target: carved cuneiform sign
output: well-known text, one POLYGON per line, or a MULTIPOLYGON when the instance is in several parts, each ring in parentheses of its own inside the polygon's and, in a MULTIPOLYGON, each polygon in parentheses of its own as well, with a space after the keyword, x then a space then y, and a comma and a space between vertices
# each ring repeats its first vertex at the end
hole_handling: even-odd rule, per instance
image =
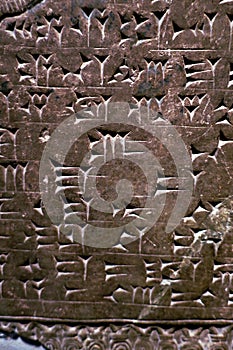
MULTIPOLYGON (((39 341, 49 349, 232 349, 233 291, 233 94, 233 2, 229 0, 93 0, 46 0, 42 1, 18 0, 2 0, 0 6, 0 279, 0 329, 39 341), (134 219, 143 208, 146 200, 147 180, 141 168, 128 160, 107 159, 97 179, 97 189, 104 200, 111 201, 115 199, 117 181, 124 179, 132 182, 136 194, 125 207, 116 209, 113 215, 91 208, 78 192, 77 173, 84 156, 97 144, 123 144, 125 139, 139 142, 149 149, 159 160, 163 175, 157 179, 157 190, 167 192, 164 207, 156 223, 137 239, 129 242, 130 232, 124 232, 120 241, 111 247, 90 246, 73 240, 59 229, 49 216, 41 197, 39 172, 42 154, 53 133, 64 120, 91 107, 96 108, 112 103, 128 103, 132 111, 143 109, 161 116, 176 130, 186 147, 192 163, 193 192, 185 215, 170 233, 165 230, 179 194, 176 165, 164 143, 151 137, 150 133, 134 126, 120 125, 118 116, 112 124, 94 127, 82 135, 70 148, 62 168, 62 186, 68 206, 87 223, 97 227, 111 228, 134 219)), ((53 163, 55 170, 61 165, 53 163)))

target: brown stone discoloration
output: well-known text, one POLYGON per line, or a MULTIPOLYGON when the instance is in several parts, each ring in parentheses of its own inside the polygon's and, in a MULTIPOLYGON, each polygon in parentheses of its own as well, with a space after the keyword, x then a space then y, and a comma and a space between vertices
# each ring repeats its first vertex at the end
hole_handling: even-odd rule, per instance
MULTIPOLYGON (((131 327, 130 336, 122 326, 117 332, 100 328, 99 337, 89 334, 88 327, 74 329, 66 328, 66 339, 61 339, 46 327, 38 325, 36 339, 51 349, 70 347, 92 349, 95 343, 98 349, 111 347, 116 350, 119 343, 126 349, 149 349, 153 346, 157 349, 215 349, 218 345, 225 349, 231 349, 232 330, 210 327, 216 322, 232 323, 232 266, 233 256, 232 243, 233 133, 232 4, 228 1, 109 1, 47 0, 30 10, 36 1, 1 1, 0 44, 0 216, 0 274, 2 286, 0 293, 0 316, 13 321, 15 317, 37 321, 43 319, 62 323, 66 321, 127 322, 173 323, 176 327, 171 332, 161 328, 149 329, 141 335, 143 329, 131 327), (39 185, 39 166, 43 151, 53 132, 62 121, 88 107, 120 101, 145 108, 161 115, 177 128, 192 158, 194 189, 191 203, 184 218, 172 233, 166 233, 166 224, 177 197, 176 186, 177 170, 165 146, 143 130, 123 127, 116 123, 111 127, 94 128, 74 143, 65 160, 65 196, 82 217, 86 217, 86 205, 72 187, 77 185, 73 167, 79 167, 84 154, 98 141, 103 142, 108 133, 110 138, 124 136, 127 131, 133 140, 142 142, 159 159, 170 190, 167 196, 166 205, 157 223, 141 239, 122 246, 108 249, 95 248, 73 243, 52 224, 41 201, 39 185), (188 328, 178 329, 177 322, 209 322, 209 329, 195 329, 195 345, 188 328)), ((114 199, 116 182, 123 176, 132 177, 137 195, 145 196, 147 183, 140 170, 128 164, 112 162, 101 169, 102 176, 111 175, 110 183, 105 176, 97 183, 104 199, 114 199)), ((111 216, 91 210, 89 219, 96 225, 110 227, 120 223, 125 212, 118 212, 113 221, 111 216)), ((145 204, 141 197, 134 200, 127 208, 133 212, 145 204)), ((23 336, 32 337, 30 324, 16 331, 23 336)), ((9 332, 13 324, 4 329, 9 332)))

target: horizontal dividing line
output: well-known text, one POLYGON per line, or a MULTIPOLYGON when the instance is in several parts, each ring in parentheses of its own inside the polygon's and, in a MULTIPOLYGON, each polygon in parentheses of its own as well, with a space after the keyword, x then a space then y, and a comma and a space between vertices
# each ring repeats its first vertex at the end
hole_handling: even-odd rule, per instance
MULTIPOLYGON (((157 128, 161 127, 162 128, 175 128, 173 127, 180 128, 188 129, 205 130, 209 130, 209 129, 214 127, 218 127, 220 125, 213 124, 200 126, 184 125, 174 124, 170 124, 172 125, 159 126, 158 124, 157 128)), ((9 128, 15 127, 19 128, 22 127, 20 126, 25 127, 25 122, 29 125, 32 126, 32 125, 45 126, 53 125, 54 126, 58 126, 63 122, 57 123, 39 122, 35 122, 25 121, 24 122, 17 122, 14 124, 10 124, 9 128)), ((14 162, 24 162, 33 161, 37 161, 40 159, 29 159, 25 160, 19 159, 15 159, 11 161, 14 162)), ((68 118, 77 113, 81 114, 82 110, 78 112, 74 113, 69 116, 64 117, 68 118)), ((122 124, 122 122, 117 122, 117 120, 113 123, 116 124, 122 124)), ((165 118, 165 122, 170 120, 166 119, 165 118)), ((135 126, 131 124, 127 124, 127 125, 131 126, 129 125, 135 126)), ((6 127, 5 131, 8 131, 7 127, 6 127)), ((2 161, 2 159, 1 158, 0 161, 0 165, 2 161)), ((84 122, 85 119, 80 119, 84 122)), ((90 118, 86 118, 89 120, 90 120, 90 118)), ((140 124, 137 126, 140 127, 140 124)))
MULTIPOLYGON (((85 304, 90 305, 106 305, 111 306, 109 305, 119 306, 123 305, 128 306, 149 307, 147 308, 158 310, 171 310, 176 309, 187 310, 194 309, 198 311, 203 311, 207 310, 203 307, 178 306, 161 306, 154 304, 137 303, 129 302, 124 302, 116 304, 114 302, 114 304, 108 301, 84 301, 62 300, 56 300, 40 299, 20 298, 16 299, 12 298, 1 298, 0 303, 9 302, 11 302, 10 303, 18 301, 17 302, 21 301, 27 303, 34 302, 37 304, 51 304, 58 303, 56 304, 81 305, 85 304)), ((233 309, 233 306, 222 306, 218 307, 214 306, 216 307, 208 307, 208 310, 219 311, 221 308, 224 312, 225 309, 233 309)))
MULTIPOLYGON (((40 161, 40 159, 29 159, 23 160, 19 158, 16 158, 11 160, 7 159, 1 159, 0 161, 0 165, 8 165, 6 164, 11 165, 13 163, 15 165, 19 165, 17 164, 21 165, 27 163, 31 161, 39 163, 40 161)), ((7 132, 7 129, 6 130, 7 132)))
MULTIPOLYGON (((113 87, 109 86, 87 86, 88 89, 94 88, 97 89, 114 89, 112 90, 117 89, 123 90, 122 89, 122 87, 118 86, 120 87, 116 86, 113 87)), ((74 88, 77 89, 79 88, 74 88)))
POLYGON ((181 49, 183 48, 175 49, 177 48, 165 49, 161 49, 157 48, 159 49, 149 49, 148 52, 168 52, 172 51, 177 52, 208 52, 225 53, 223 54, 233 52, 233 49, 229 50, 213 49, 197 48, 181 49))
MULTIPOLYGON (((5 164, 3 165, 8 165, 6 164, 10 165, 14 164, 15 165, 23 165, 27 163, 28 161, 29 160, 25 160, 23 161, 16 158, 13 159, 5 158, 6 157, 0 159, 0 165, 5 164)), ((3 132, 8 131, 7 127, 3 132)), ((0 146, 1 148, 1 143, 0 146)))
MULTIPOLYGON (((0 161, 0 165, 22 165, 26 163, 26 164, 31 161, 39 163, 40 161, 40 159, 29 159, 23 160, 19 158, 16 158, 11 160, 7 159, 1 159, 0 161)), ((7 132, 7 129, 6 130, 7 132)))
MULTIPOLYGON (((41 193, 42 192, 34 191, 26 191, 28 190, 22 191, 23 190, 19 191, 1 191, 0 189, 0 201, 6 198, 7 199, 12 200, 14 199, 14 195, 21 193, 26 194, 36 194, 40 195, 41 193), (12 197, 1 197, 1 196, 4 192, 5 196, 6 194, 13 195, 12 197)), ((10 213, 7 212, 1 212, 0 216, 1 214, 5 215, 10 213)), ((16 212, 19 213, 21 212, 16 212)))
MULTIPOLYGON (((51 125, 58 126, 61 124, 59 122, 55 123, 51 122, 50 123, 46 122, 35 122, 27 121, 24 121, 20 122, 11 122, 8 127, 3 127, 7 132, 8 130, 7 128, 11 129, 14 128, 21 128, 19 127, 24 126, 25 128, 26 124, 24 123, 27 123, 27 125, 38 125, 45 126, 43 125, 47 126, 51 125), (20 126, 17 126, 18 125, 20 126)), ((25 162, 24 160, 12 159, 12 162, 18 161, 25 162)), ((0 158, 0 163, 2 162, 2 158, 0 158)), ((27 159, 26 161, 28 161, 30 161, 27 159)), ((71 115, 72 117, 72 114, 71 115)))
MULTIPOLYGON (((170 260, 174 258, 177 262, 181 261, 185 258, 189 258, 193 260, 201 261, 203 259, 200 257, 194 257, 186 256, 182 257, 163 255, 149 254, 129 253, 108 252, 101 252, 99 253, 95 251, 95 252, 88 254, 84 255, 97 256, 107 257, 113 255, 132 257, 148 257, 155 258, 168 259, 170 260)), ((52 251, 50 250, 51 253, 56 256, 61 254, 66 255, 70 255, 74 256, 74 254, 77 258, 77 253, 75 252, 66 252, 52 251)), ((19 252, 17 251, 26 252, 30 252, 35 253, 38 251, 36 250, 23 249, 19 249, 13 248, 15 249, 9 249, 9 252, 19 252)), ((0 249, 0 252, 4 252, 7 250, 3 249, 0 249)), ((76 245, 75 244, 75 243, 71 243, 70 246, 76 245)), ((79 255, 82 256, 81 252, 79 255)), ((66 261, 69 262, 71 261, 66 261)))
POLYGON ((206 309, 203 307, 195 307, 161 306, 145 304, 123 303, 116 304, 109 302, 86 302, 62 301, 57 300, 55 301, 30 299, 17 299, 17 301, 13 299, 1 299, 0 304, 0 312, 2 318, 6 317, 13 318, 32 318, 35 320, 39 318, 44 319, 48 314, 51 320, 57 319, 58 312, 62 309, 63 311, 64 319, 73 319, 74 322, 78 322, 82 319, 85 321, 89 320, 85 317, 84 320, 81 316, 85 316, 87 312, 90 320, 97 322, 96 317, 97 313, 99 316, 99 320, 119 320, 130 321, 128 314, 132 316, 132 321, 137 320, 136 322, 145 323, 143 322, 151 323, 163 321, 172 321, 176 323, 178 318, 181 322, 188 319, 193 321, 200 322, 207 320, 211 322, 212 318, 214 322, 218 319, 228 322, 232 321, 232 313, 233 307, 211 307, 206 309), (143 311, 147 311, 145 319, 139 317, 143 311), (193 317, 193 310, 195 310, 195 317, 193 317), (12 317, 8 315, 12 313, 12 317), (17 305, 19 305, 17 310, 17 305))
MULTIPOLYGON (((3 45, 2 44, 1 49, 5 54, 7 51, 16 52, 18 53, 20 49, 24 49, 33 51, 34 50, 35 51, 30 53, 36 53, 37 55, 50 54, 55 54, 56 52, 44 49, 44 51, 39 52, 37 49, 36 45, 30 46, 26 46, 19 44, 16 49, 14 45, 3 45)), ((111 48, 110 50, 109 47, 109 46, 104 47, 78 46, 74 45, 76 46, 56 46, 60 49, 66 51, 77 51, 78 54, 81 50, 86 50, 87 52, 91 54, 93 52, 104 51, 109 53, 110 55, 112 52, 111 48)), ((35 40, 36 41, 35 39, 31 39, 31 40, 35 40)), ((72 27, 69 28, 72 29, 72 27)))
MULTIPOLYGON (((164 260, 164 263, 172 264, 173 263, 182 263, 183 259, 188 259, 191 261, 199 262, 203 260, 201 257, 192 256, 186 255, 178 257, 179 256, 170 256, 164 255, 132 253, 108 252, 91 252, 91 253, 84 254, 90 256, 96 257, 94 256, 99 256, 103 257, 103 260, 109 257, 114 256, 144 258, 151 258, 164 260)), ((61 252, 57 250, 54 251, 50 249, 51 254, 56 257, 63 255, 66 259, 68 256, 71 260, 62 260, 58 262, 63 263, 73 263, 79 260, 73 258, 78 256, 82 257, 82 252, 78 253, 79 252, 61 252)), ((38 249, 25 249, 19 248, 11 249, 5 248, 7 249, 0 249, 1 254, 6 254, 20 252, 37 254, 38 249)), ((224 257, 226 258, 219 259, 215 258, 213 262, 219 262, 223 265, 228 263, 228 265, 233 263, 233 257, 224 257)), ((48 245, 53 245, 51 244, 40 245, 40 251, 44 249, 46 250, 48 245)), ((71 243, 70 246, 74 246, 79 244, 71 243)), ((81 246, 76 247, 81 249, 81 246)), ((68 274, 73 272, 67 272, 68 274)), ((7 236, 3 238, 8 238, 7 236)), ((62 248, 62 245, 59 246, 62 248)), ((26 221, 30 222, 29 220, 26 221)))
MULTIPOLYGON (((233 49, 229 50, 216 49, 196 48, 191 48, 191 47, 187 49, 183 48, 149 48, 146 54, 156 52, 212 52, 219 53, 228 55, 229 53, 233 52, 233 49)), ((27 49, 29 50, 34 49, 35 53, 40 55, 47 54, 54 54, 57 52, 46 50, 45 48, 44 50, 40 52, 37 50, 37 46, 33 45, 32 46, 28 45, 24 45, 18 44, 17 48, 13 45, 12 44, 8 45, 3 44, 1 47, 1 51, 4 53, 9 50, 10 51, 19 53, 19 49, 27 49)), ((110 55, 113 51, 108 47, 110 46, 102 47, 83 46, 79 46, 73 45, 75 46, 57 46, 62 50, 68 51, 70 50, 80 52, 80 50, 86 50, 91 54, 93 50, 93 52, 104 51, 109 52, 110 55)), ((147 38, 149 39, 145 39, 145 41, 149 41, 150 39, 150 42, 157 39, 158 38, 147 38)), ((139 46, 135 45, 131 50, 135 49, 140 48, 139 46)), ((119 52, 121 50, 120 46, 119 48, 119 52)), ((147 44, 145 43, 147 42, 143 43, 141 44, 147 44)), ((36 39, 32 39, 30 40, 34 40, 36 39)), ((69 28, 72 29, 72 27, 69 28)))
MULTIPOLYGON (((19 221, 26 223, 31 223, 31 219, 19 219, 21 220, 17 219, 2 219, 1 222, 16 221, 18 222, 19 221)), ((11 236, 4 235, 0 235, 0 237, 4 237, 6 238, 11 236)), ((5 251, 5 247, 4 249, 0 248, 0 252, 3 251, 5 251)), ((10 247, 9 246, 9 251, 13 250, 10 247)), ((28 249, 26 249, 25 251, 28 251, 28 249)), ((17 251, 19 250, 17 249, 16 249, 17 251)), ((21 250, 24 251, 24 250, 24 249, 21 250)))
MULTIPOLYGON (((137 253, 117 252, 100 252, 94 251, 96 252, 92 252, 89 254, 84 254, 87 255, 93 256, 97 255, 105 257, 106 256, 119 255, 117 256, 144 257, 149 257, 165 259, 170 259, 168 260, 174 259, 178 261, 178 262, 183 260, 184 258, 188 258, 197 260, 201 260, 203 259, 199 256, 195 257, 196 256, 178 256, 172 255, 152 254, 147 253, 141 254, 137 253)), ((20 249, 14 248, 8 248, 9 252, 16 252, 20 251, 25 252, 29 252, 36 253, 38 249, 26 249, 18 248, 20 249)), ((74 254, 77 258, 77 253, 75 252, 61 252, 58 250, 54 250, 56 251, 50 251, 52 254, 57 255, 69 255, 73 256, 74 254)), ((64 246, 70 246, 70 247, 75 246, 79 246, 81 247, 79 243, 71 243, 69 244, 64 244, 64 246)), ((3 252, 7 250, 5 249, 0 248, 0 252, 3 252)), ((60 244, 60 248, 64 247, 61 245, 60 244)), ((24 220, 29 222, 31 221, 29 220, 24 220)), ((80 256, 82 256, 82 253, 80 253, 80 256)), ((232 260, 233 262, 233 257, 232 260)))
MULTIPOLYGON (((233 87, 231 88, 198 88, 186 87, 186 88, 184 87, 179 94, 180 96, 180 93, 185 92, 188 90, 193 91, 191 90, 198 91, 206 91, 206 94, 208 94, 208 92, 217 91, 222 91, 233 92, 233 87)), ((206 80, 207 83, 210 82, 212 83, 214 81, 210 80, 206 80)), ((175 88, 168 89, 171 91, 174 90, 175 92, 175 88)), ((197 79, 196 83, 198 81, 197 79)), ((192 82, 195 83, 195 81, 192 82)))
MULTIPOLYGON (((95 256, 100 256, 104 258, 109 256, 113 256, 132 257, 141 257, 139 258, 148 257, 161 259, 163 260, 164 259, 168 260, 168 263, 178 262, 182 262, 185 258, 192 260, 198 261, 202 261, 203 259, 202 257, 198 256, 191 256, 187 255, 179 256, 173 255, 151 254, 142 253, 144 254, 137 253, 117 252, 96 252, 96 251, 84 255, 95 256)), ((62 252, 58 250, 50 250, 51 254, 55 255, 56 256, 62 255, 67 256, 71 255, 71 261, 74 261, 72 258, 73 256, 77 257, 77 252, 62 252)), ((14 248, 9 248, 7 252, 9 253, 12 252, 18 252, 18 251, 35 253, 39 250, 35 249, 26 249, 18 248, 20 249, 14 248)), ((218 262, 220 259, 223 264, 227 259, 226 263, 232 263, 228 261, 231 259, 233 263, 233 258, 231 257, 226 257, 219 259, 215 258, 213 262, 218 262)), ((72 243, 68 244, 60 245, 60 249, 66 246, 77 246, 81 248, 80 244, 76 243, 72 243)), ((0 249, 0 251, 2 254, 7 251, 5 249, 0 249)), ((84 254, 80 253, 79 255, 80 257, 84 254)), ((26 220, 24 221, 30 222, 30 220, 26 220)), ((41 247, 40 250, 42 249, 41 247)))
MULTIPOLYGON (((115 318, 107 319, 109 318, 94 319, 96 320, 90 319, 77 319, 77 320, 66 318, 55 318, 27 316, 0 316, 0 320, 15 321, 27 321, 44 322, 53 323, 53 327, 62 322, 63 323, 67 322, 75 325, 79 324, 83 324, 87 325, 88 323, 93 325, 101 323, 116 324, 116 326, 121 324, 125 325, 125 323, 135 325, 133 324, 142 325, 161 325, 159 324, 167 325, 180 326, 188 324, 203 325, 221 325, 228 326, 232 325, 232 320, 217 319, 213 319, 203 320, 205 319, 198 320, 194 319, 192 320, 188 319, 180 320, 140 320, 121 318, 123 319, 115 318)), ((174 307, 174 310, 178 307, 174 307)))
MULTIPOLYGON (((81 90, 84 89, 94 89, 107 90, 105 89, 114 90, 122 90, 122 87, 118 86, 81 86, 80 88, 78 87, 70 86, 72 87, 54 86, 42 86, 32 85, 32 86, 20 84, 14 84, 12 90, 15 88, 23 87, 28 90, 38 89, 51 90, 59 89, 64 90, 70 90, 79 92, 80 91, 84 93, 85 91, 81 90)), ((90 97, 88 96, 82 96, 85 97, 90 97)), ((51 91, 51 93, 53 92, 55 91, 51 91)), ((1 93, 1 88, 0 91, 1 93)), ((70 73, 72 73, 71 71, 70 73)), ((1 73, 0 75, 1 77, 1 73)))
MULTIPOLYGON (((31 86, 20 84, 21 85, 15 84, 12 89, 14 92, 14 88, 20 88, 24 87, 26 91, 27 90, 31 90, 33 91, 34 89, 45 90, 45 91, 54 89, 50 92, 52 93, 56 90, 65 90, 83 93, 84 95, 87 90, 96 89, 105 91, 110 90, 122 90, 122 86, 84 86, 78 87, 70 86, 72 87, 54 86, 41 86, 33 85, 31 86)), ((200 91, 204 91, 207 95, 209 91, 210 92, 215 91, 220 91, 233 92, 233 85, 232 88, 225 89, 217 88, 199 88, 193 87, 195 88, 189 87, 185 88, 185 87, 178 93, 179 95, 183 92, 185 93, 189 91, 196 94, 200 91)), ((147 96, 143 95, 132 94, 131 96, 135 96, 142 99, 143 98, 147 98, 145 97, 147 96)), ((177 92, 177 88, 169 88, 168 91, 173 91, 177 92)), ((161 97, 161 95, 155 95, 147 99, 157 98, 155 97, 161 97)), ((81 98, 95 97, 96 96, 91 96, 85 95, 81 98)), ((128 84, 129 90, 129 91, 133 89, 133 87, 129 85, 128 84)), ((126 101, 115 101, 118 102, 128 102, 126 101)), ((213 82, 210 80, 206 81, 209 82, 213 82)), ((0 88, 0 92, 2 91, 0 88)), ((167 94, 163 95, 166 96, 167 94)), ((192 82, 195 83, 195 81, 192 82)))

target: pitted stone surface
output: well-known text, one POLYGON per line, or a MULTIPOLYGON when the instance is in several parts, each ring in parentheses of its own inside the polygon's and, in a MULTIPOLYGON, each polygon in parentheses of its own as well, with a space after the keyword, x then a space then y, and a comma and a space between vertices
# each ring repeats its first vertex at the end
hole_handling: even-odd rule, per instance
MULTIPOLYGON (((222 0, 206 1, 164 0, 128 1, 50 0, 38 1, 2 1, 0 8, 0 263, 0 317, 10 323, 2 323, 0 328, 8 332, 15 330, 22 336, 38 340, 50 349, 137 349, 232 349, 232 331, 227 327, 232 321, 233 281, 232 195, 233 180, 233 5, 231 1, 222 0), (73 171, 80 166, 83 157, 95 143, 106 139, 123 138, 130 131, 132 139, 143 142, 159 159, 168 183, 169 192, 166 198, 166 205, 157 223, 140 240, 107 249, 95 248, 72 242, 67 235, 60 234, 47 214, 41 198, 39 183, 39 170, 42 153, 54 130, 67 118, 87 108, 112 102, 126 102, 159 113, 175 127, 186 145, 192 160, 194 188, 191 203, 185 216, 173 232, 166 233, 165 228, 177 196, 176 168, 166 148, 142 130, 130 129, 116 123, 110 127, 94 128, 80 138, 72 147, 66 157, 66 178, 63 183, 67 200, 83 218, 88 214, 86 204, 80 199, 73 171), (56 323, 83 322, 85 326, 73 328, 68 325, 57 325, 51 330, 42 321, 56 323), (87 325, 92 321, 112 323, 109 327, 92 328, 87 325), (151 328, 129 326, 131 322, 157 324, 151 328), (15 324, 16 320, 38 322, 32 335, 32 323, 15 324), (215 328, 215 323, 223 322, 223 328, 215 328), (122 327, 113 324, 119 321, 125 323, 122 327), (200 328, 192 327, 195 322, 201 324, 200 328), (190 324, 179 329, 181 322, 190 324), (65 338, 58 336, 58 327, 65 338), (165 328, 171 322, 175 328, 165 328)), ((113 200, 115 195, 115 183, 125 175, 132 179, 139 197, 129 204, 127 209, 133 214, 145 204, 146 180, 141 170, 127 164, 112 162, 101 169, 102 176, 97 186, 103 198, 113 200)), ((94 210, 89 213, 93 225, 109 227, 120 223, 124 214, 120 211, 114 218, 94 210)))

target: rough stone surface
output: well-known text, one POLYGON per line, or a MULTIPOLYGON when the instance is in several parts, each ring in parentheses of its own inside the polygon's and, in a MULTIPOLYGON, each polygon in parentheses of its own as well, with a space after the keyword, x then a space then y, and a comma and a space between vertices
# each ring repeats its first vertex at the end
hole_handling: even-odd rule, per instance
MULTIPOLYGON (((115 349, 197 349, 232 349, 233 291, 233 198, 233 3, 226 0, 150 0, 140 1, 109 0, 47 0, 41 1, 3 0, 0 5, 0 271, 0 329, 6 332, 16 332, 21 336, 39 341, 49 349, 85 349, 94 350, 115 349), (171 182, 166 207, 156 225, 139 240, 124 246, 107 249, 99 249, 72 243, 68 237, 60 234, 50 220, 41 201, 39 185, 39 164, 45 145, 55 128, 65 119, 89 106, 96 106, 104 102, 126 102, 151 109, 159 113, 177 128, 192 157, 194 185, 192 200, 186 215, 172 233, 166 234, 165 227, 176 197, 175 184, 171 182)), ((131 177, 136 189, 142 197, 146 189, 145 177, 140 171, 118 162, 106 165, 102 170, 104 175, 111 174, 112 182, 100 181, 98 186, 103 198, 114 198, 114 184, 122 174, 131 177)), ((85 135, 73 145, 66 159, 66 166, 78 166, 92 143, 103 139, 108 133, 111 137, 124 135, 125 130, 114 124, 110 129, 99 128, 85 135)), ((132 137, 143 142, 159 157, 166 177, 176 177, 176 169, 164 147, 139 130, 133 130, 132 137)), ((115 225, 122 220, 122 212, 114 218, 92 211, 89 219, 97 225, 115 225)), ((82 215, 86 215, 85 204, 80 208, 80 198, 71 187, 64 192, 69 201, 78 205, 82 215)), ((127 209, 142 208, 144 201, 135 200, 127 209)), ((70 172, 64 185, 75 186, 70 172)))

